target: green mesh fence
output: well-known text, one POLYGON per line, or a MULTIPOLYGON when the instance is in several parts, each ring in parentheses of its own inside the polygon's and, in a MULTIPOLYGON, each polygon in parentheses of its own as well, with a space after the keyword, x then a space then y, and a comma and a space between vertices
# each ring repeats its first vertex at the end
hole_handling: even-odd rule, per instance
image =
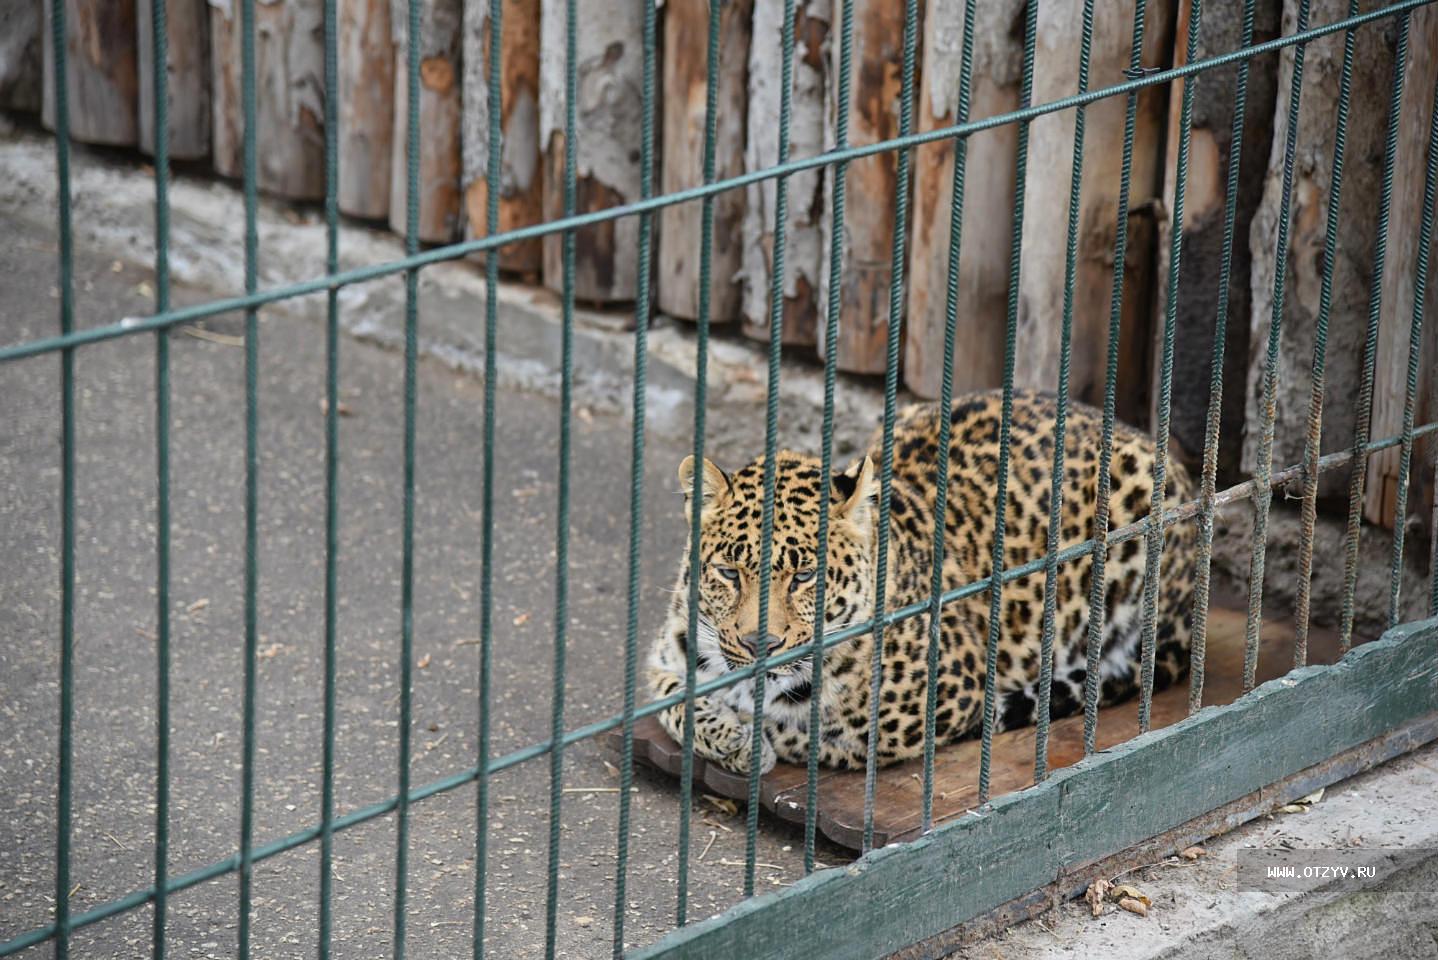
MULTIPOLYGON (((657 48, 656 4, 644 2, 640 199, 615 208, 577 213, 577 0, 566 0, 562 218, 501 233, 498 190, 489 190, 483 238, 421 251, 419 240, 420 55, 417 43, 408 44, 405 256, 390 262, 340 271, 338 225, 337 97, 325 98, 326 276, 278 288, 260 289, 257 227, 255 0, 240 0, 243 117, 244 295, 175 309, 170 304, 166 0, 152 0, 156 312, 149 318, 76 330, 66 73, 66 3, 51 3, 60 282, 58 336, 0 347, 0 364, 58 352, 60 359, 61 585, 55 920, 0 944, 0 957, 51 942, 56 957, 67 957, 72 931, 152 904, 152 956, 165 955, 168 900, 173 893, 234 873, 238 877, 238 944, 241 958, 250 956, 251 877, 255 864, 294 848, 318 841, 320 957, 328 957, 333 905, 332 847, 335 833, 394 813, 396 840, 392 954, 404 956, 410 805, 477 781, 473 955, 485 954, 491 775, 523 763, 549 757, 546 957, 556 955, 564 749, 612 729, 623 731, 614 899, 613 956, 622 954, 636 720, 680 703, 686 705, 680 782, 676 926, 689 920, 695 698, 738 683, 753 683, 756 711, 753 748, 757 756, 767 669, 807 657, 814 665, 811 725, 817 728, 823 651, 867 632, 878 639, 889 625, 927 615, 931 635, 926 706, 922 827, 932 829, 938 614, 946 604, 988 592, 987 663, 994 670, 1004 584, 1042 572, 1046 584, 1035 766, 1037 780, 1048 773, 1048 690, 1055 630, 1055 582, 1059 565, 1091 557, 1088 679, 1085 692, 1085 750, 1092 752, 1104 611, 1103 566, 1112 545, 1143 538, 1147 563, 1142 610, 1140 727, 1148 729, 1165 527, 1196 519, 1201 533, 1189 711, 1201 703, 1215 508, 1251 497, 1255 512, 1244 689, 1253 685, 1263 587, 1266 527, 1274 487, 1299 480, 1303 494, 1295 664, 1304 664, 1318 479, 1323 472, 1351 464, 1342 637, 1351 642, 1360 522, 1368 455, 1397 446, 1401 453, 1397 517, 1406 512, 1415 440, 1438 431, 1438 423, 1415 424, 1438 173, 1438 113, 1430 121, 1400 435, 1372 440, 1369 429, 1404 70, 1394 69, 1384 155, 1358 413, 1352 449, 1318 455, 1330 308, 1357 30, 1393 20, 1398 31, 1395 64, 1403 64, 1412 12, 1433 0, 1406 0, 1361 13, 1353 0, 1344 19, 1314 27, 1300 2, 1294 33, 1253 44, 1255 0, 1244 0, 1240 49, 1200 60, 1201 0, 1189 4, 1184 63, 1163 71, 1142 64, 1146 0, 1137 0, 1126 82, 1091 90, 1094 0, 1084 0, 1076 94, 1046 103, 1032 104, 1038 2, 1028 3, 1019 109, 972 121, 974 42, 964 31, 954 125, 914 132, 918 0, 906 0, 898 135, 858 147, 848 141, 854 38, 853 7, 841 3, 833 149, 813 157, 789 158, 796 0, 784 0, 778 153, 772 166, 723 180, 716 179, 720 4, 709 4, 702 184, 665 195, 654 194, 657 48), (683 692, 641 706, 637 700, 647 342, 655 213, 661 207, 697 201, 702 207, 696 351, 694 457, 704 454, 715 197, 770 178, 776 183, 765 452, 773 464, 777 438, 788 177, 805 169, 832 168, 827 343, 839 333, 847 164, 876 153, 898 154, 880 479, 879 571, 887 551, 911 152, 916 146, 952 139, 955 151, 947 276, 942 404, 951 400, 968 139, 976 133, 1011 123, 1019 130, 1008 293, 1000 465, 995 504, 1006 502, 1029 124, 1042 115, 1072 110, 1074 151, 1067 219, 1059 394, 1048 518, 1049 542, 1058 541, 1069 386, 1086 106, 1116 96, 1126 99, 1096 517, 1090 539, 1005 570, 1003 509, 997 509, 992 575, 945 591, 936 561, 930 599, 886 610, 883 576, 872 620, 825 635, 816 629, 812 644, 770 657, 763 643, 756 662, 720 679, 698 684, 692 643, 683 692), (154 883, 78 915, 70 913, 75 634, 76 485, 74 350, 112 338, 155 334, 157 705, 154 883), (234 854, 174 876, 167 867, 170 816, 170 422, 169 332, 172 328, 233 310, 245 314, 245 518, 242 821, 234 854), (257 839, 254 824, 259 516, 258 312, 265 305, 321 291, 326 293, 324 738, 320 822, 291 835, 257 839), (1278 259, 1263 375, 1263 441, 1254 478, 1223 491, 1215 489, 1228 296, 1218 296, 1200 498, 1171 510, 1163 509, 1195 75, 1236 63, 1235 109, 1232 119, 1219 285, 1226 292, 1231 279, 1250 59, 1293 46, 1276 254, 1278 259), (478 756, 471 767, 416 787, 410 784, 411 672, 414 621, 415 417, 420 273, 426 265, 484 253, 485 298, 478 756), (340 288, 403 272, 405 285, 403 508, 398 793, 343 815, 335 815, 340 288), (499 251, 509 242, 562 233, 564 272, 551 738, 501 756, 492 756, 494 449, 499 251), (575 230, 625 217, 639 217, 627 612, 621 713, 566 729, 566 631, 569 619, 568 512, 574 379, 575 230), (1160 84, 1182 83, 1171 246, 1155 419, 1159 453, 1148 519, 1110 530, 1108 501, 1137 98, 1140 90, 1160 84), (1312 394, 1302 463, 1274 470, 1276 394, 1301 87, 1308 42, 1342 31, 1344 37, 1312 394)), ((489 0, 488 170, 500 170, 503 2, 489 0)), ((832 473, 837 349, 828 350, 824 369, 822 463, 832 473)), ((810 738, 805 872, 814 870, 819 738, 810 738)), ((328 90, 338 89, 337 0, 324 0, 324 77, 328 90)), ((985 696, 979 777, 981 800, 988 800, 996 698, 985 696)), ((744 894, 753 894, 759 779, 749 781, 744 894)), ((773 471, 765 472, 761 569, 769 567, 776 495, 773 471)), ((1404 524, 1396 525, 1387 620, 1398 622, 1404 524)), ((870 739, 864 798, 866 850, 873 842, 876 739, 870 739)), ((828 501, 820 513, 816 604, 822 609, 829 528, 828 501)), ((936 510, 943 515, 949 458, 938 456, 936 510)), ((408 37, 420 36, 422 3, 408 0, 408 37)), ((696 633, 698 577, 689 579, 689 634, 696 633)), ((875 717, 884 671, 874 669, 871 702, 875 717)), ((766 635, 768 583, 761 593, 759 636, 766 635)), ((1429 612, 1438 616, 1438 561, 1430 590, 1429 612)), ((950 419, 942 416, 939 449, 948 449, 950 419)), ((698 553, 699 510, 691 518, 691 542, 698 553)), ((976 0, 965 0, 965 24, 973 24, 976 0)), ((935 533, 935 557, 943 557, 943 525, 935 533)))

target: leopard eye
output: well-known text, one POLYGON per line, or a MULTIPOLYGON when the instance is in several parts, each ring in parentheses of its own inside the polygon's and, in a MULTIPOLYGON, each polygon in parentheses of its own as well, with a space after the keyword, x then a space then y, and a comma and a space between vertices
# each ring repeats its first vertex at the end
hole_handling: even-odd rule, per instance
POLYGON ((811 569, 798 571, 794 574, 791 581, 791 589, 796 588, 813 580, 815 576, 815 571, 811 569))
POLYGON ((733 583, 737 583, 739 579, 739 571, 735 568, 727 566, 716 566, 715 569, 721 577, 733 583))

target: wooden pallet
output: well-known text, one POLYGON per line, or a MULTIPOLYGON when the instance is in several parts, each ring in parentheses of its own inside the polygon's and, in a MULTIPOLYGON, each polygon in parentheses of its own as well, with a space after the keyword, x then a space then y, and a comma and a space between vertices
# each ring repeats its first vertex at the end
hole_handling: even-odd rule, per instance
MULTIPOLYGON (((874 846, 915 839, 921 831, 922 761, 916 760, 880 769, 875 793, 874 846)), ((1242 611, 1216 608, 1210 614, 1203 705, 1229 704, 1241 694, 1245 621, 1242 611)), ((864 823, 864 773, 821 770, 818 785, 817 830, 835 843, 853 850, 861 849, 864 823)), ((935 825, 955 818, 978 805, 979 740, 974 739, 939 747, 935 755, 933 813, 935 825)), ((1035 729, 1028 728, 996 734, 992 743, 991 794, 995 797, 1033 784, 1035 729)), ((760 780, 761 806, 781 821, 802 825, 806 820, 807 778, 804 767, 780 763, 760 780)), ((681 770, 682 750, 653 717, 642 718, 635 726, 635 761, 678 778, 681 770)), ((1277 678, 1290 669, 1293 661, 1293 630, 1289 623, 1264 621, 1258 663, 1258 682, 1277 678)), ((1071 766, 1083 756, 1083 716, 1055 721, 1049 729, 1049 769, 1071 766)), ((1137 700, 1100 710, 1097 727, 1097 747, 1103 750, 1138 735, 1137 700)), ((694 762, 695 789, 742 802, 748 798, 747 779, 697 757, 694 762)), ((1188 683, 1155 695, 1150 716, 1155 730, 1188 716, 1188 683)), ((1333 663, 1338 657, 1337 635, 1316 629, 1309 634, 1309 663, 1333 663)), ((617 752, 623 743, 619 731, 611 731, 606 738, 606 747, 617 752)))

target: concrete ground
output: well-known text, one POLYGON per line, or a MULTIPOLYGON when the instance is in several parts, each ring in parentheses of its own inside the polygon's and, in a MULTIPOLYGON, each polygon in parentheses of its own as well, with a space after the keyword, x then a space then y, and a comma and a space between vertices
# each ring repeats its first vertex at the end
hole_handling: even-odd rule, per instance
MULTIPOLYGON (((77 352, 77 567, 72 914, 81 913, 151 882, 155 762, 154 336, 109 341, 77 352)), ((180 873, 233 854, 239 837, 244 553, 244 358, 241 317, 227 316, 172 336, 172 872, 180 873)), ((319 821, 324 547, 324 333, 314 302, 262 314, 260 388, 259 716, 254 838, 261 844, 319 821)), ((52 912, 59 615, 59 362, 54 355, 0 366, 0 544, 0 724, 0 942, 49 921, 52 912)), ((342 342, 341 498, 337 793, 340 813, 387 798, 395 791, 397 758, 403 359, 398 352, 346 336, 342 342)), ((412 783, 419 785, 470 766, 476 757, 482 383, 454 366, 429 358, 419 364, 412 783)), ((550 729, 559 408, 543 382, 515 362, 497 397, 493 750, 499 755, 547 739, 550 729)), ((582 367, 581 408, 574 418, 567 728, 619 712, 625 626, 630 426, 616 390, 582 367)), ((608 956, 612 925, 617 776, 596 744, 584 741, 566 754, 558 933, 561 957, 608 956)), ((491 834, 488 947, 497 958, 543 954, 549 762, 542 757, 496 776, 491 834)), ((473 903, 474 789, 468 786, 415 805, 410 824, 408 947, 414 957, 467 956, 473 903)), ((335 956, 385 955, 391 939, 395 819, 386 816, 335 838, 335 956)), ((673 783, 640 779, 634 798, 626 941, 648 943, 673 926, 679 803, 673 783)), ((56 332, 55 224, 43 213, 0 233, 0 342, 16 343, 56 332)), ((686 432, 658 425, 647 446, 641 644, 646 646, 662 615, 685 530, 673 470, 690 448, 686 432)), ((82 216, 97 197, 80 161, 76 285, 80 328, 152 311, 152 271, 82 216)), ((318 849, 312 844, 262 863, 255 871, 254 956, 270 958, 314 955, 318 849)), ((706 917, 740 899, 744 851, 743 818, 700 802, 695 811, 690 916, 706 917)), ((172 957, 232 956, 236 947, 236 879, 230 875, 173 896, 168 933, 172 957)), ((150 914, 145 908, 77 931, 79 956, 136 957, 148 942, 150 914)), ((800 876, 802 835, 766 824, 758 836, 759 886, 770 889, 800 876)), ((392 324, 401 287, 395 280, 369 285, 349 321, 392 324)), ((478 300, 440 297, 427 285, 425 323, 480 321, 478 300)), ((210 299, 234 290, 203 282, 176 289, 178 304, 210 299)), ((663 388, 668 372, 657 358, 653 378, 663 388)), ((833 863, 845 854, 826 847, 819 858, 833 863)))

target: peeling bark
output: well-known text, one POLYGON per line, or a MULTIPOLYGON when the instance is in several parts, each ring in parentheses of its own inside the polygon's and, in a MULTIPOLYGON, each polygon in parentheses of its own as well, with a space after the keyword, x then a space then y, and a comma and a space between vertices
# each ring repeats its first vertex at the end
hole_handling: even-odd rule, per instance
MULTIPOLYGON (((135 0, 64 0, 66 19, 66 73, 69 131, 76 141, 116 146, 133 146, 138 140, 137 97, 138 99, 135 0)), ((43 122, 47 129, 54 129, 54 71, 51 44, 43 42, 43 122)), ((44 0, 42 24, 49 25, 52 0, 44 0)), ((41 31, 48 41, 49 29, 41 31)))
MULTIPOLYGON (((536 223, 544 219, 539 131, 540 0, 504 0, 502 31, 501 115, 501 168, 499 172, 499 231, 506 231, 536 223)), ((482 237, 486 233, 488 193, 490 31, 487 3, 466 4, 464 30, 464 58, 463 174, 467 237, 482 237)), ((508 245, 500 251, 500 268, 531 276, 539 274, 543 245, 538 238, 508 245)))
MULTIPOLYGON (((198 159, 208 155, 211 142, 211 109, 209 47, 210 33, 208 7, 204 0, 169 0, 166 4, 167 30, 168 149, 174 159, 198 159)), ((139 102, 139 146, 147 155, 154 152, 154 108, 151 0, 136 0, 139 102)))
MULTIPOLYGON (((426 243, 446 243, 458 238, 460 210, 461 0, 423 0, 420 51, 419 238, 426 243)), ((389 223, 392 229, 402 233, 407 229, 408 88, 408 0, 394 0, 391 9, 391 24, 395 40, 394 127, 392 150, 389 223)))
POLYGON ((372 219, 386 218, 389 212, 394 128, 395 51, 391 25, 390 0, 341 0, 339 15, 339 149, 340 159, 339 208, 347 214, 372 219))

